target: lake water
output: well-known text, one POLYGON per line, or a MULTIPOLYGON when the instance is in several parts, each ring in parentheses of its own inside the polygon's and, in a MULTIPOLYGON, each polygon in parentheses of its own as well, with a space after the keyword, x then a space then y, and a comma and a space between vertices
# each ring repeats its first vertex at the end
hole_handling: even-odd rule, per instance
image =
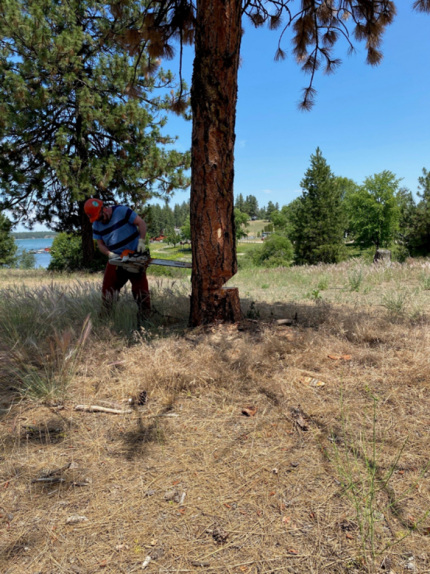
MULTIPOLYGON (((18 246, 18 253, 24 249, 28 250, 27 251, 43 249, 52 246, 53 238, 39 238, 37 239, 15 239, 16 243, 18 246)), ((38 254, 40 253, 35 254, 36 260, 36 268, 40 267, 47 268, 50 262, 51 257, 50 253, 47 252, 38 254)))

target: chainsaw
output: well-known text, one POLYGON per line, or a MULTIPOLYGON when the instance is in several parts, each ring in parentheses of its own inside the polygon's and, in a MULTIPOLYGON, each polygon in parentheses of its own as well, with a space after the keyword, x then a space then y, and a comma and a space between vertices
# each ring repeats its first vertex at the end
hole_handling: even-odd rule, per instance
POLYGON ((188 262, 169 260, 151 258, 149 249, 147 249, 143 252, 139 253, 130 250, 126 250, 120 255, 109 260, 109 263, 117 267, 121 267, 130 272, 137 273, 145 269, 150 265, 157 265, 178 268, 192 268, 192 264, 188 262))

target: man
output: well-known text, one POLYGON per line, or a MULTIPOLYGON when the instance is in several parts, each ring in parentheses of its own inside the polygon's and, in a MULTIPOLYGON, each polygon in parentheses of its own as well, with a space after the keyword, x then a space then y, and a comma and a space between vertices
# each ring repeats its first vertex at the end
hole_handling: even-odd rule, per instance
MULTIPOLYGON (((146 224, 136 213, 126 206, 120 205, 106 207, 100 199, 92 198, 87 200, 84 206, 84 210, 93 225, 93 237, 97 242, 99 250, 111 259, 118 256, 125 250, 141 252, 145 251, 146 224)), ((150 297, 148 283, 145 271, 134 273, 113 265, 108 262, 105 269, 102 290, 103 307, 106 313, 111 312, 113 300, 117 298, 122 287, 130 280, 132 287, 132 294, 138 306, 138 323, 148 318, 150 311, 150 297)))

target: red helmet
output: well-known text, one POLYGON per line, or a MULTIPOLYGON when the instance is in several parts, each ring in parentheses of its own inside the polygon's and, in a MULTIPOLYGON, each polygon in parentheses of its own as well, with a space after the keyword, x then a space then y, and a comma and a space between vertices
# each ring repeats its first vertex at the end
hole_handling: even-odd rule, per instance
POLYGON ((86 201, 84 205, 84 209, 85 213, 89 216, 91 223, 95 222, 99 217, 101 211, 103 207, 103 201, 99 199, 91 198, 86 201))

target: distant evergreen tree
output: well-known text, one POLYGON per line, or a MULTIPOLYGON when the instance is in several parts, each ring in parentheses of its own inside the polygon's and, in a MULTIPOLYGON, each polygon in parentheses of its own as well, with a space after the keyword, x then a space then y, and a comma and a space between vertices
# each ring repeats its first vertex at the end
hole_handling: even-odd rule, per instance
POLYGON ((257 217, 260 220, 265 220, 267 217, 267 213, 265 205, 258 210, 257 217))
POLYGON ((430 172, 423 167, 423 175, 418 178, 419 185, 417 194, 420 199, 417 206, 413 219, 413 224, 409 239, 412 253, 416 255, 428 255, 430 252, 430 172))
POLYGON ((245 201, 242 194, 239 194, 236 199, 235 206, 235 208, 239 209, 242 212, 244 212, 244 209, 245 201))
POLYGON ((415 232, 415 228, 417 212, 417 206, 412 193, 408 188, 401 188, 397 194, 400 212, 398 235, 398 242, 411 254, 413 250, 412 243, 415 232))
POLYGON ((258 210, 258 202, 256 197, 252 195, 248 195, 245 200, 243 208, 241 211, 248 214, 251 217, 257 216, 258 210))
POLYGON ((174 215, 173 211, 167 203, 166 203, 162 209, 162 214, 163 232, 166 236, 166 234, 171 234, 173 231, 175 226, 175 222, 174 215))
POLYGON ((270 219, 272 212, 277 211, 277 209, 273 202, 269 201, 266 210, 266 218, 270 220, 270 219))
POLYGON ((190 205, 189 201, 184 201, 180 206, 178 220, 176 220, 176 215, 175 218, 175 224, 177 228, 179 228, 183 225, 184 225, 186 221, 190 214, 190 205))
POLYGON ((16 256, 17 246, 11 232, 12 223, 10 221, 5 215, 0 212, 0 267, 4 266, 9 267, 14 266, 16 260, 16 256))
POLYGON ((301 184, 303 191, 295 210, 293 223, 294 227, 292 234, 294 244, 296 261, 300 264, 336 263, 345 257, 344 234, 344 213, 342 204, 340 187, 336 183, 336 179, 318 147, 315 154, 311 156, 311 165, 307 170, 301 184))

